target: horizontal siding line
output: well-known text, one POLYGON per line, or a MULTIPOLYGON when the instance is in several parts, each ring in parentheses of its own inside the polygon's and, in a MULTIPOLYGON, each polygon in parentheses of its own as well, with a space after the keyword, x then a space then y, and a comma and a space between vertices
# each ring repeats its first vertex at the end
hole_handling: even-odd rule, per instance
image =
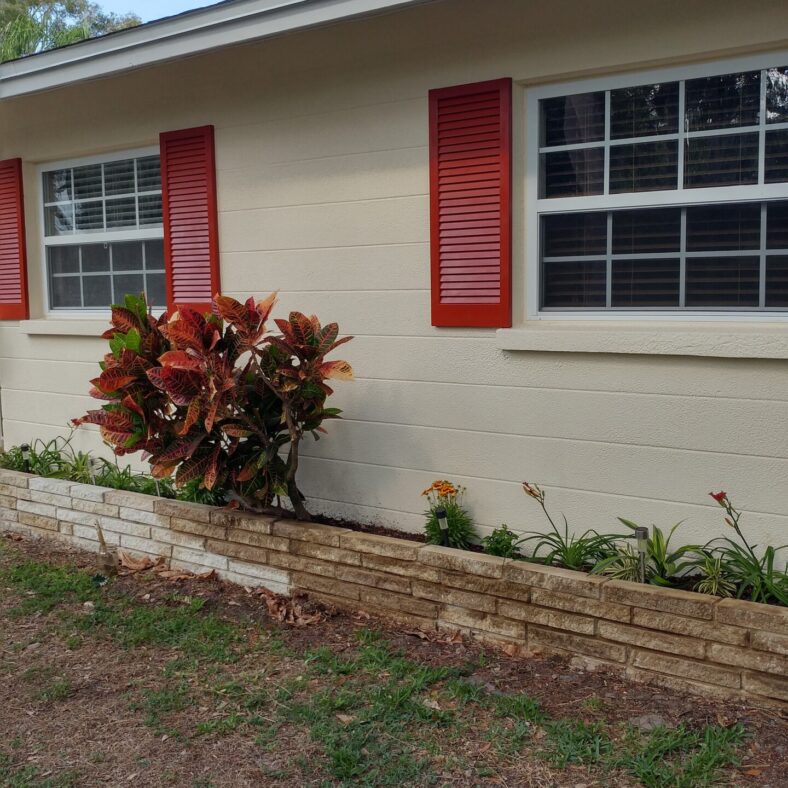
MULTIPOLYGON (((590 389, 544 386, 520 385, 488 383, 455 382, 418 380, 402 378, 379 378, 363 376, 356 376, 355 381, 397 383, 443 386, 451 387, 456 386, 483 388, 522 390, 541 390, 547 392, 558 392, 602 394, 618 396, 647 397, 659 397, 685 399, 693 400, 697 399, 714 400, 721 399, 742 402, 765 402, 788 403, 788 399, 782 399, 747 397, 737 397, 725 395, 706 395, 676 394, 656 392, 641 392, 614 390, 590 389)), ((470 337, 476 339, 479 337, 470 337)))
POLYGON ((311 247, 294 247, 251 249, 221 249, 219 254, 255 253, 278 252, 315 251, 332 249, 336 250, 366 248, 378 248, 414 246, 425 246, 429 245, 429 240, 420 241, 358 244, 327 245, 323 245, 311 247))
POLYGON ((371 504, 367 504, 350 501, 307 495, 307 499, 316 502, 321 502, 345 505, 361 508, 372 509, 399 514, 410 514, 424 516, 424 510, 414 511, 406 509, 393 509, 386 507, 371 504))
MULTIPOLYGON (((719 506, 689 502, 673 499, 666 499, 587 489, 578 487, 569 487, 551 484, 539 483, 544 491, 557 490, 572 493, 579 493, 637 501, 645 501, 660 504, 672 504, 719 511, 719 506)), ((376 467, 393 470, 425 474, 444 473, 444 471, 429 470, 365 462, 301 455, 310 460, 376 467)), ((522 482, 489 477, 470 476, 454 473, 451 478, 462 481, 464 486, 470 486, 465 482, 492 482, 520 487, 522 482)), ((752 509, 746 509, 747 513, 778 518, 784 520, 788 519, 788 515, 783 512, 771 512, 752 509)))
MULTIPOLYGON (((419 198, 429 196, 424 191, 419 193, 381 197, 353 199, 354 200, 344 200, 328 201, 309 203, 298 203, 268 206, 263 206, 233 209, 220 209, 218 214, 222 215, 241 214, 256 211, 270 211, 288 209, 312 207, 341 205, 345 204, 354 205, 361 203, 371 203, 396 200, 419 198)), ((221 190, 218 197, 221 199, 221 190)))
POLYGON ((55 424, 48 422, 33 422, 25 420, 6 417, 3 418, 3 423, 12 423, 27 424, 37 426, 51 427, 57 429, 64 429, 70 431, 78 429, 83 429, 89 432, 98 434, 99 430, 97 425, 88 424, 82 425, 78 428, 74 428, 67 423, 61 424, 55 424))
MULTIPOLYGON (((351 153, 337 154, 331 154, 290 159, 282 159, 266 161, 264 166, 277 166, 288 165, 294 163, 306 163, 349 156, 369 155, 390 152, 411 150, 418 149, 428 149, 428 145, 408 145, 404 146, 386 147, 385 148, 355 151, 351 153)), ((217 168, 217 174, 236 171, 243 168, 235 167, 230 168, 217 168)), ((250 151, 254 154, 254 148, 250 151)))
POLYGON ((352 423, 411 428, 423 430, 432 430, 461 433, 467 433, 473 435, 499 435, 525 439, 573 443, 595 444, 602 446, 615 446, 656 450, 718 455, 722 456, 745 457, 773 460, 788 461, 788 456, 779 456, 707 449, 694 449, 681 447, 638 443, 628 443, 620 441, 607 441, 585 438, 574 438, 546 435, 540 435, 506 432, 495 430, 479 430, 468 428, 459 428, 440 426, 348 418, 342 417, 340 421, 352 423))
POLYGON ((4 386, 0 386, 0 393, 7 392, 12 392, 26 394, 44 394, 49 396, 64 397, 72 397, 87 398, 91 400, 91 402, 105 402, 107 401, 94 399, 87 393, 83 394, 67 393, 63 393, 33 389, 21 389, 11 388, 4 386))

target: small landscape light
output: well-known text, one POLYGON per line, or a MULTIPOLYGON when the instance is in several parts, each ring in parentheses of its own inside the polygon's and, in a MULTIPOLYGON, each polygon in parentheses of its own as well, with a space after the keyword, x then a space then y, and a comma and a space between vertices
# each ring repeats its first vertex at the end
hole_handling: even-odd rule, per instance
POLYGON ((438 521, 441 532, 441 544, 444 546, 449 546, 448 533, 448 526, 447 513, 445 508, 441 507, 435 510, 435 514, 438 521))
POLYGON ((96 474, 98 462, 93 458, 88 459, 88 470, 91 480, 92 484, 96 485, 96 474))
POLYGON ((23 464, 23 468, 25 472, 30 472, 30 445, 26 443, 20 445, 20 447, 23 464))
POLYGON ((646 582, 646 560, 648 545, 649 532, 647 527, 640 526, 635 529, 635 536, 637 544, 637 548, 639 563, 638 572, 639 570, 639 580, 642 584, 646 582))

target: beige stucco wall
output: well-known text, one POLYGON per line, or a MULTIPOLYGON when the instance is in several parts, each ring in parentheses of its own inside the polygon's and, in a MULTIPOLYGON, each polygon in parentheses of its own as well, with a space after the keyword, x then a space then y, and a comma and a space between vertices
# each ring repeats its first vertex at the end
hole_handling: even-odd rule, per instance
MULTIPOLYGON (((342 349, 357 371, 357 382, 338 385, 337 401, 347 419, 329 426, 329 437, 307 447, 302 479, 313 509, 417 529, 422 525, 420 492, 433 478, 451 478, 468 486, 468 502, 483 530, 506 521, 512 528, 542 527, 537 510, 519 489, 522 478, 547 486, 552 503, 579 527, 610 528, 616 515, 664 526, 686 517, 686 537, 702 540, 721 533, 719 512, 705 493, 724 487, 744 509, 760 542, 788 542, 788 360, 500 350, 492 330, 434 329, 429 324, 427 89, 506 75, 517 80, 516 103, 521 110, 524 86, 565 76, 708 58, 712 55, 787 47, 775 38, 788 29, 788 8, 782 0, 744 4, 726 0, 640 3, 624 0, 529 2, 522 0, 446 0, 396 13, 243 47, 0 104, 0 157, 21 156, 25 161, 33 318, 43 316, 36 168, 40 162, 154 144, 160 131, 212 122, 216 133, 223 291, 238 297, 281 290, 280 313, 294 307, 337 322, 357 339, 342 349)), ((4 438, 9 443, 61 433, 66 420, 91 404, 84 395, 103 343, 88 337, 32 335, 7 322, 0 327, 0 374, 4 438)), ((515 323, 522 323, 524 312, 522 113, 516 113, 515 323)), ((78 441, 98 446, 97 432, 84 432, 78 441)))

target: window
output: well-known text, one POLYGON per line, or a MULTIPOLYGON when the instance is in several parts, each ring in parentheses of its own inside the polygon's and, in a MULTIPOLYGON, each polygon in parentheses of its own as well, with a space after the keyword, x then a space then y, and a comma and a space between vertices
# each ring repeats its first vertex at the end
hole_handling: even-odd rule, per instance
POLYGON ((678 70, 630 78, 608 78, 570 87, 550 86, 529 93, 529 169, 531 177, 529 232, 539 275, 530 295, 529 312, 569 313, 714 315, 733 312, 788 313, 788 68, 771 64, 788 61, 788 55, 766 62, 678 70))
POLYGON ((146 152, 135 155, 116 156, 45 167, 42 173, 44 238, 48 302, 50 310, 84 310, 107 309, 112 303, 122 303, 124 295, 145 292, 151 306, 162 307, 166 305, 160 167, 158 153, 146 152))

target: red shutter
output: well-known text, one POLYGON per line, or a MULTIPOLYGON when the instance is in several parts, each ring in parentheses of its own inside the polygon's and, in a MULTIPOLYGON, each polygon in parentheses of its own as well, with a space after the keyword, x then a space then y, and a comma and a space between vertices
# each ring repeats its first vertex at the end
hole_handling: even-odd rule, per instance
POLYGON ((22 169, 20 158, 0 161, 0 319, 27 319, 29 315, 28 308, 25 234, 23 198, 22 169))
POLYGON ((511 79, 491 81, 429 91, 432 324, 436 326, 509 327, 511 323, 511 79))
POLYGON ((163 133, 160 137, 165 264, 166 271, 168 309, 185 306, 205 311, 210 309, 211 299, 220 289, 217 208, 213 125, 163 133))

